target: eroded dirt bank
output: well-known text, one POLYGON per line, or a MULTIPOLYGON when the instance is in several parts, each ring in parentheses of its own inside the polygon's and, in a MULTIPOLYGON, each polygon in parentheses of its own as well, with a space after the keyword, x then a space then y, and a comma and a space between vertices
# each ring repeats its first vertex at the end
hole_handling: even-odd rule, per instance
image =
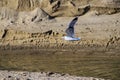
MULTIPOLYGON (((0 22, 1 26, 0 27, 1 28, 0 33, 0 42, 1 50, 3 47, 3 49, 11 46, 16 47, 14 46, 30 47, 34 46, 35 47, 44 47, 48 48, 52 47, 61 48, 69 47, 70 44, 73 47, 78 47, 78 48, 82 46, 82 47, 89 46, 95 47, 99 46, 107 48, 111 47, 119 49, 120 45, 120 18, 117 16, 120 16, 120 14, 108 15, 99 15, 99 16, 95 14, 97 12, 92 11, 83 16, 80 16, 78 21, 76 25, 75 26, 75 33, 76 37, 80 37, 82 39, 79 41, 66 41, 61 38, 65 35, 66 35, 65 30, 67 28, 68 24, 74 17, 62 17, 51 19, 46 18, 45 20, 38 22, 32 22, 28 20, 24 21, 24 23, 17 22, 17 21, 13 23, 8 20, 6 21, 4 20, 0 22), (27 21, 29 22, 26 22, 27 21)), ((29 17, 25 18, 26 19, 30 18, 29 17)))

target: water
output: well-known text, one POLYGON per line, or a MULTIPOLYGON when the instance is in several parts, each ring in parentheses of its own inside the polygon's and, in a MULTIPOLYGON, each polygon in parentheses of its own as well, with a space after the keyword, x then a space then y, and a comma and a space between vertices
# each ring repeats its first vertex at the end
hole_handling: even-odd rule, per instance
POLYGON ((117 54, 116 51, 108 51, 110 52, 102 51, 84 51, 60 50, 18 50, 16 51, 1 51, 0 54, 0 70, 15 70, 32 71, 40 71, 49 72, 47 71, 53 72, 64 73, 68 73, 72 75, 84 76, 88 76, 102 78, 115 80, 119 80, 120 78, 120 58, 119 51, 117 54))

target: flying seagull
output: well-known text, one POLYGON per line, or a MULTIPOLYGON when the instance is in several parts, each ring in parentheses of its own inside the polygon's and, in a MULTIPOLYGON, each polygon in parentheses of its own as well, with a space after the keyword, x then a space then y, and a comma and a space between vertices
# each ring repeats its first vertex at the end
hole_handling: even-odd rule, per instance
POLYGON ((78 17, 76 17, 69 23, 69 27, 65 30, 67 31, 65 31, 67 35, 63 37, 65 40, 73 41, 80 40, 80 38, 76 38, 74 35, 74 26, 77 21, 78 21, 78 17))

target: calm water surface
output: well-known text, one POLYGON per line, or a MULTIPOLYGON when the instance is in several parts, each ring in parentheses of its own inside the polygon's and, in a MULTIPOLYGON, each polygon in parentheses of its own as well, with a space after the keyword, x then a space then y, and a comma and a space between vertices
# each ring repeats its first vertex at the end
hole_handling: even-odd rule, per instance
POLYGON ((47 72, 48 71, 53 72, 68 73, 72 75, 84 76, 88 76, 104 78, 109 79, 116 80, 120 80, 120 56, 116 54, 119 54, 119 52, 116 53, 116 51, 111 52, 99 51, 81 51, 57 50, 38 50, 40 51, 34 50, 22 50, 24 51, 19 50, 17 51, 1 51, 0 54, 0 70, 16 70, 39 71, 43 71, 47 72))

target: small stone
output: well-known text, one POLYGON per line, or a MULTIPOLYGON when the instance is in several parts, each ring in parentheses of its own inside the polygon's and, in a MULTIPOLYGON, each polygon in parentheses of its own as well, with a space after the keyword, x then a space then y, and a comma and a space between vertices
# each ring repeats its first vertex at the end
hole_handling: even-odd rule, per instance
POLYGON ((11 78, 13 76, 8 76, 8 78, 11 78))
POLYGON ((50 76, 54 74, 55 73, 52 72, 48 73, 48 76, 50 76))

